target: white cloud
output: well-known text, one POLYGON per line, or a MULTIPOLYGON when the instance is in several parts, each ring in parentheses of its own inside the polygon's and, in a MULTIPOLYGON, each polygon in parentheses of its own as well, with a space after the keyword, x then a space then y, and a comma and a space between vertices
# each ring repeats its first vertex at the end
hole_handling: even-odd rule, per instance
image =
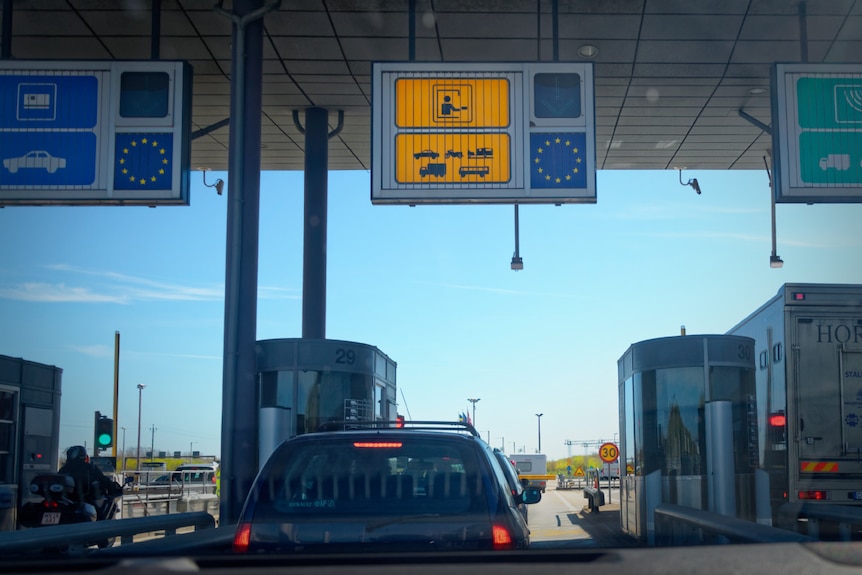
POLYGON ((97 357, 110 357, 114 353, 112 348, 104 345, 100 345, 71 345, 69 346, 72 350, 82 354, 97 357))
POLYGON ((276 300, 301 300, 301 295, 297 290, 289 288, 284 288, 268 286, 258 286, 258 295, 259 299, 276 300))
POLYGON ((120 294, 96 293, 88 288, 80 287, 72 287, 62 283, 58 284, 40 283, 31 282, 5 288, 0 288, 0 298, 34 302, 67 302, 90 303, 113 303, 124 304, 129 303, 129 296, 120 294))
POLYGON ((207 301, 215 301, 223 299, 224 294, 223 285, 213 285, 202 287, 181 285, 156 281, 145 278, 109 271, 90 270, 64 264, 56 264, 45 267, 52 270, 99 277, 115 282, 115 286, 106 286, 110 289, 121 290, 125 292, 130 299, 141 300, 207 301))

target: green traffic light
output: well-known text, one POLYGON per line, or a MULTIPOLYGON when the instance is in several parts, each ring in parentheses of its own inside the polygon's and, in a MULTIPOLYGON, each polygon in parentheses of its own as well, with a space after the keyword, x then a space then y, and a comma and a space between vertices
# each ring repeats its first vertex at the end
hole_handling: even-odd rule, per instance
POLYGON ((107 434, 108 433, 103 433, 98 436, 98 442, 100 446, 109 446, 111 443, 111 435, 107 434))

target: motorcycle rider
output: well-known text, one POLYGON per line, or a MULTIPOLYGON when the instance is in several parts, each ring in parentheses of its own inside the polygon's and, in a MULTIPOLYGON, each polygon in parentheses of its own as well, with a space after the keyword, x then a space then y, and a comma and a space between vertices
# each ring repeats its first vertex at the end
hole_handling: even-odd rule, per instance
POLYGON ((121 487, 114 481, 103 474, 90 460, 85 447, 81 446, 71 446, 66 453, 66 463, 59 469, 58 473, 67 474, 73 477, 75 484, 75 497, 86 514, 95 520, 98 516, 94 504, 99 497, 105 494, 112 494, 121 487), (94 483, 96 488, 94 492, 94 483))

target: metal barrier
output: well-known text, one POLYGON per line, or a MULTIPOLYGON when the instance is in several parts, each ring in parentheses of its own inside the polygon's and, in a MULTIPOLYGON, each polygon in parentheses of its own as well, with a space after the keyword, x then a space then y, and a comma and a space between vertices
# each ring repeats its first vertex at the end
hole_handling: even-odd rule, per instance
POLYGON ((122 502, 122 518, 144 517, 191 512, 207 512, 217 518, 219 510, 219 498, 213 494, 161 494, 157 495, 135 492, 124 494, 122 502))
POLYGON ((197 470, 175 470, 171 471, 163 470, 143 470, 141 471, 125 471, 118 475, 117 481, 123 485, 127 477, 133 478, 132 491, 144 494, 163 494, 167 493, 188 495, 194 493, 215 494, 217 486, 213 480, 216 472, 197 470))
POLYGON ((133 547, 123 546, 95 550, 87 557, 120 556, 157 556, 161 558, 168 556, 182 556, 208 554, 219 554, 230 553, 234 539, 236 529, 235 525, 231 525, 178 534, 168 538, 163 538, 134 543, 133 547))
POLYGON ((816 541, 812 537, 793 532, 703 510, 671 504, 661 504, 654 509, 655 519, 656 545, 695 545, 707 543, 728 541, 746 543, 805 542, 816 541))
POLYGON ((778 523, 788 529, 795 529, 798 520, 806 520, 808 536, 819 540, 821 533, 821 521, 837 525, 839 539, 845 541, 851 540, 853 526, 862 527, 862 508, 843 505, 803 503, 785 503, 778 511, 778 523))
POLYGON ((574 489, 578 489, 582 488, 584 483, 584 479, 582 476, 576 477, 563 475, 559 475, 557 479, 556 488, 560 490, 574 489))
POLYGON ((99 541, 104 541, 119 537, 123 545, 132 543, 135 535, 154 532, 164 532, 165 536, 175 535, 177 529, 192 527, 196 530, 215 527, 215 519, 207 513, 197 512, 148 517, 42 527, 11 532, 0 533, 0 555, 7 557, 18 555, 31 555, 47 549, 63 548, 69 556, 79 556, 87 552, 87 547, 99 541))

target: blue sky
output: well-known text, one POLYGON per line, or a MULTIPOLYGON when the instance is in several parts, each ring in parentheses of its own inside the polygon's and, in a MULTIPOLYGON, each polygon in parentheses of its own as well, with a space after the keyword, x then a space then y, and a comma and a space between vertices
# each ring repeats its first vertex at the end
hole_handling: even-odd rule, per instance
MULTIPOLYGON (((689 334, 723 333, 773 295, 784 282, 862 283, 860 260, 862 205, 778 205, 778 252, 785 262, 783 269, 771 269, 769 182, 764 171, 713 172, 688 170, 682 175, 699 179, 703 195, 680 185, 677 171, 598 172, 596 205, 524 206, 520 208, 520 250, 525 270, 515 273, 508 268, 514 248, 513 206, 371 206, 368 172, 330 172, 327 337, 373 344, 398 363, 399 411, 416 419, 451 419, 470 408, 467 397, 479 397, 476 427, 495 445, 536 450, 538 413, 542 413, 542 449, 555 459, 569 454, 564 440, 613 439, 617 426, 617 360, 633 342, 678 334, 683 323, 689 334)), ((93 412, 112 410, 114 332, 121 332, 119 426, 126 426, 126 448, 136 446, 138 383, 143 383, 142 446, 149 446, 155 425, 155 449, 216 453, 220 441, 226 198, 203 186, 199 172, 194 172, 190 207, 14 207, 0 210, 0 352, 64 369, 60 448, 92 440, 93 412)), ((273 171, 262 175, 258 339, 301 336, 302 236, 302 173, 273 171)))

